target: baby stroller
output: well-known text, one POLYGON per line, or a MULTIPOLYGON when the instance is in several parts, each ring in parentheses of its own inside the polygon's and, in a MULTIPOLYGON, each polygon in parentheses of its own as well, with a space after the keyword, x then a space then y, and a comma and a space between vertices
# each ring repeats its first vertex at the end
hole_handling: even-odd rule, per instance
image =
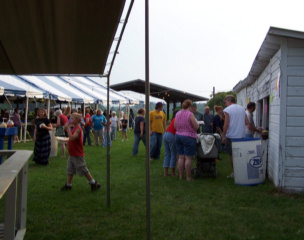
POLYGON ((220 146, 218 146, 218 142, 217 139, 220 139, 220 134, 207 133, 206 134, 202 134, 198 135, 198 141, 196 151, 196 156, 197 160, 196 167, 192 169, 192 173, 194 176, 194 178, 205 175, 214 177, 215 179, 217 176, 216 159, 220 158, 219 157, 219 152, 220 146))

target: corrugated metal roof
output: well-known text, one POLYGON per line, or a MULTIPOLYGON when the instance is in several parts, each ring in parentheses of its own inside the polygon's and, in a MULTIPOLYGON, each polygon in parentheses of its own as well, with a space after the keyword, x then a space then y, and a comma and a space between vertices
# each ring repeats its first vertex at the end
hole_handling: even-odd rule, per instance
MULTIPOLYGON (((150 96, 157 98, 162 99, 167 102, 171 103, 182 102, 187 99, 191 99, 193 101, 208 101, 209 99, 202 96, 195 95, 187 92, 167 87, 153 83, 150 82, 150 96)), ((140 79, 135 79, 137 80, 127 81, 122 83, 114 84, 110 86, 113 89, 117 91, 128 90, 143 94, 145 94, 145 81, 140 79)))
POLYGON ((260 75, 264 70, 269 63, 271 59, 277 52, 281 47, 281 43, 282 37, 288 37, 293 38, 304 39, 304 32, 297 31, 271 27, 270 28, 263 42, 253 63, 249 73, 245 79, 238 82, 232 90, 237 93, 244 88, 251 85, 255 81, 257 80, 260 75))

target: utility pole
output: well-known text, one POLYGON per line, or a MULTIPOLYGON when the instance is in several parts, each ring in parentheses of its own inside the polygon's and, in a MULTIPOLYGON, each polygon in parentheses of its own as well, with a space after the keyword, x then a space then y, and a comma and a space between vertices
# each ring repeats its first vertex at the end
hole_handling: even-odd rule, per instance
POLYGON ((213 117, 215 114, 215 109, 214 111, 215 101, 215 87, 213 87, 213 117))

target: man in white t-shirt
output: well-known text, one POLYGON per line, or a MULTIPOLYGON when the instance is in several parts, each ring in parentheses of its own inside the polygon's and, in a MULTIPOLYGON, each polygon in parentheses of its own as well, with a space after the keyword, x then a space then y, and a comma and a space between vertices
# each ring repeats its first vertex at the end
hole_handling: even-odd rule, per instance
POLYGON ((255 132, 260 132, 260 130, 255 127, 255 124, 253 120, 253 112, 254 112, 256 108, 256 104, 253 102, 249 102, 247 105, 246 115, 249 123, 246 127, 245 130, 245 138, 253 138, 255 132))
MULTIPOLYGON (((224 100, 225 104, 228 107, 224 109, 225 120, 223 130, 222 143, 225 144, 225 148, 226 152, 230 154, 230 160, 233 168, 232 148, 232 144, 231 139, 233 139, 244 138, 245 128, 249 123, 245 112, 245 109, 239 105, 235 104, 235 97, 232 95, 227 95, 224 100)), ((235 174, 231 173, 228 177, 233 178, 235 174)))

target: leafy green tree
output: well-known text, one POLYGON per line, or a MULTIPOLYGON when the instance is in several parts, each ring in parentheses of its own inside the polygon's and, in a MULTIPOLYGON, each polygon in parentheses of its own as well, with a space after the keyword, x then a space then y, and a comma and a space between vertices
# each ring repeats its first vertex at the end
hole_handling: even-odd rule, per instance
MULTIPOLYGON (((224 98, 228 95, 232 95, 236 97, 236 94, 234 92, 230 91, 228 92, 219 92, 215 93, 215 98, 214 96, 215 101, 215 105, 222 106, 224 108, 226 107, 224 103, 224 98)), ((207 103, 208 107, 209 105, 210 110, 213 110, 214 109, 213 100, 213 94, 210 95, 210 99, 207 103)))

